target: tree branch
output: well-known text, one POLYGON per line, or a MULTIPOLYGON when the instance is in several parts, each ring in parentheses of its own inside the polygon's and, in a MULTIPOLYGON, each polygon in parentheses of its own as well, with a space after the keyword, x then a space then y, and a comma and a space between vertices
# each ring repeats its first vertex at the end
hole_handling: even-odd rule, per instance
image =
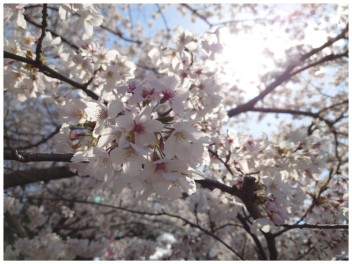
POLYGON ((28 162, 41 162, 46 161, 61 162, 59 161, 66 162, 71 162, 71 158, 74 157, 72 153, 65 154, 47 153, 37 153, 25 152, 14 150, 5 150, 4 153, 4 159, 7 160, 13 160, 25 163, 28 162))
MULTIPOLYGON (((231 195, 236 196, 242 200, 251 216, 255 219, 262 217, 259 209, 255 201, 256 181, 254 177, 250 176, 243 177, 243 185, 239 188, 235 186, 228 186, 212 179, 196 180, 203 188, 207 188, 212 190, 216 188, 231 195)), ((71 162, 73 155, 72 153, 65 154, 43 153, 35 153, 23 152, 15 150, 5 150, 4 157, 5 160, 13 160, 21 162, 40 162, 42 161, 71 162)), ((7 182, 4 187, 7 188, 6 186, 11 187, 15 186, 14 183, 21 185, 38 181, 36 177, 28 177, 22 176, 20 180, 12 181, 10 177, 19 176, 19 175, 14 173, 9 175, 5 175, 5 182, 7 182)), ((56 176, 52 176, 49 170, 43 172, 39 178, 42 180, 50 180, 54 177, 56 179, 65 178, 75 176, 75 174, 59 172, 62 174, 56 176)), ((20 173, 24 175, 25 171, 20 173)), ((39 174, 39 171, 35 172, 39 174)))
POLYGON ((17 147, 18 150, 22 150, 32 148, 40 145, 46 142, 51 138, 54 136, 60 131, 61 127, 62 126, 57 126, 55 130, 51 133, 46 136, 37 142, 32 144, 30 144, 26 146, 21 147, 17 147))
MULTIPOLYGON (((259 101, 263 99, 267 95, 273 91, 274 89, 290 79, 294 75, 308 68, 318 65, 317 62, 293 72, 294 68, 298 66, 298 64, 302 62, 313 55, 321 51, 325 48, 331 45, 337 41, 345 37, 348 30, 349 25, 347 24, 344 30, 338 35, 334 38, 332 38, 325 43, 319 47, 312 50, 304 55, 301 56, 297 63, 290 64, 282 74, 281 74, 270 84, 261 92, 255 97, 248 101, 248 102, 238 106, 235 108, 228 111, 227 113, 230 118, 241 113, 249 111, 254 108, 255 104, 259 101)), ((336 55, 329 55, 320 60, 320 63, 330 60, 336 57, 347 56, 346 52, 336 55)))
POLYGON ((127 42, 134 43, 138 45, 139 47, 142 43, 142 41, 138 40, 131 39, 126 37, 119 31, 113 30, 104 25, 100 25, 101 28, 117 36, 123 40, 127 42))
POLYGON ((206 229, 192 222, 187 219, 175 214, 168 213, 164 211, 158 213, 142 211, 135 210, 119 206, 116 206, 107 204, 99 203, 83 200, 74 199, 70 199, 62 197, 58 198, 40 197, 34 197, 30 196, 26 197, 20 197, 12 195, 7 195, 15 198, 25 198, 34 200, 38 200, 61 201, 66 201, 72 203, 78 203, 111 208, 115 210, 120 210, 128 212, 134 214, 152 216, 165 216, 181 220, 187 224, 198 229, 207 235, 212 237, 227 248, 242 260, 244 260, 242 256, 235 250, 229 245, 217 236, 206 229))
POLYGON ((195 9, 190 6, 191 5, 185 4, 181 4, 181 6, 185 7, 187 9, 193 13, 191 14, 193 14, 205 22, 210 28, 213 27, 213 24, 209 22, 207 18, 201 14, 195 9))
POLYGON ((287 109, 268 108, 261 108, 257 107, 259 108, 253 108, 247 111, 255 112, 266 113, 278 113, 296 115, 300 115, 307 116, 318 119, 325 122, 329 127, 333 124, 329 121, 319 115, 319 113, 313 113, 308 111, 304 111, 287 109))
POLYGON ((287 231, 294 229, 301 229, 305 228, 312 229, 334 229, 349 229, 349 225, 341 224, 294 224, 288 225, 290 224, 286 224, 284 225, 280 225, 285 228, 273 234, 275 237, 279 236, 287 231))
POLYGON ((257 247, 259 256, 258 259, 262 260, 266 260, 268 259, 266 255, 264 250, 260 241, 256 235, 250 232, 250 227, 247 222, 245 218, 239 213, 237 215, 237 219, 241 222, 243 227, 250 236, 251 236, 255 243, 257 247))
POLYGON ((20 186, 28 184, 42 181, 46 181, 58 179, 68 178, 73 177, 78 175, 65 167, 51 167, 53 168, 41 169, 34 169, 23 171, 16 171, 4 174, 4 190, 11 187, 20 186))
MULTIPOLYGON (((80 48, 76 45, 72 43, 68 40, 62 36, 58 34, 52 30, 48 29, 45 29, 52 34, 52 36, 56 37, 60 37, 61 40, 68 45, 73 49, 76 51, 80 50, 78 49, 80 48)), ((29 23, 39 28, 42 26, 33 21, 26 15, 24 15, 25 20, 29 23)))
POLYGON ((42 31, 40 36, 38 40, 37 39, 36 56, 36 62, 39 64, 43 63, 42 62, 42 43, 45 37, 46 33, 46 29, 48 25, 47 22, 48 13, 47 10, 47 4, 43 4, 42 17, 42 22, 41 29, 42 31))
POLYGON ((26 63, 34 67, 39 69, 42 73, 52 78, 55 78, 65 82, 83 91, 90 97, 95 100, 99 100, 99 96, 95 93, 94 92, 87 89, 88 85, 93 81, 93 76, 87 83, 83 84, 80 84, 55 71, 49 67, 36 61, 29 58, 27 58, 11 53, 7 51, 4 51, 4 58, 6 58, 26 63))

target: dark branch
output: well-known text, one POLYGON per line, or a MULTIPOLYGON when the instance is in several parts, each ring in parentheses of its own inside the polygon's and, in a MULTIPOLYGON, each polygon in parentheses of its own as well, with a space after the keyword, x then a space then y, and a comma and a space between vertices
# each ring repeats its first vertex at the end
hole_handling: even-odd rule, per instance
POLYGON ((47 10, 47 4, 43 4, 42 17, 42 22, 41 29, 42 31, 40 36, 38 40, 37 39, 36 56, 36 62, 39 64, 43 63, 42 62, 42 43, 45 37, 46 33, 46 29, 48 25, 47 22, 48 13, 47 10))
POLYGON ((207 188, 211 190, 215 189, 215 188, 234 196, 240 198, 245 205, 247 210, 252 218, 257 219, 262 217, 259 209, 255 199, 256 197, 255 192, 256 194, 256 179, 251 176, 245 176, 243 180, 242 186, 239 188, 235 186, 235 185, 231 187, 212 179, 197 180, 195 181, 203 187, 203 188, 207 188))
MULTIPOLYGON (((248 102, 228 111, 228 117, 232 117, 241 113, 249 111, 254 108, 255 104, 259 101, 265 99, 263 98, 274 90, 274 89, 290 79, 294 75, 305 69, 318 65, 314 63, 308 67, 308 66, 302 68, 293 72, 294 68, 298 66, 298 64, 303 62, 310 57, 315 54, 321 51, 325 48, 332 45, 332 44, 346 36, 346 32, 348 32, 348 23, 345 29, 337 36, 329 40, 325 43, 319 47, 312 50, 304 55, 300 56, 299 62, 295 63, 289 65, 284 72, 280 75, 270 84, 261 92, 255 97, 248 101, 248 102)), ((330 60, 337 56, 338 57, 347 56, 346 51, 345 53, 336 55, 329 55, 323 58, 320 63, 330 60)))
POLYGON ((4 153, 4 159, 7 160, 13 160, 26 163, 27 162, 41 162, 45 161, 62 162, 70 162, 72 157, 74 155, 70 153, 66 154, 43 153, 37 153, 23 152, 15 150, 5 150, 4 153))
MULTIPOLYGON (((260 218, 261 214, 257 205, 255 201, 255 195, 256 187, 255 178, 251 176, 247 176, 243 178, 243 185, 239 188, 235 186, 228 186, 217 181, 212 179, 197 180, 195 181, 203 187, 211 190, 215 189, 215 188, 227 193, 238 197, 242 200, 251 216, 255 219, 260 218)), ((13 160, 21 162, 38 162, 42 161, 71 162, 73 155, 72 153, 64 154, 42 153, 34 153, 22 152, 15 150, 5 150, 4 157, 5 160, 13 160)), ((20 185, 26 184, 32 182, 36 182, 35 177, 30 180, 29 177, 23 177, 22 175, 23 183, 21 180, 15 181, 20 185)), ((41 180, 51 180, 53 176, 48 171, 44 171, 42 177, 41 175, 41 180), (47 178, 45 178, 44 173, 47 173, 47 178)), ((63 178, 72 177, 76 175, 68 173, 62 173, 61 176, 56 176, 55 175, 56 179, 63 178)), ((19 175, 15 173, 11 175, 19 175)), ((26 172, 22 172, 23 175, 26 172)), ((10 176, 5 176, 5 178, 10 176)))
POLYGON ((269 251, 269 259, 272 260, 277 260, 278 258, 278 252, 276 246, 275 240, 275 236, 271 233, 266 233, 262 231, 262 233, 264 236, 267 242, 267 246, 269 251))
POLYGON ((244 260, 242 256, 228 244, 214 234, 200 226, 192 222, 187 219, 180 216, 165 212, 165 211, 157 213, 144 211, 140 211, 118 206, 111 205, 107 204, 99 203, 83 200, 74 199, 70 199, 62 197, 58 198, 40 197, 20 197, 12 195, 7 195, 15 198, 26 198, 30 200, 38 200, 61 201, 66 201, 72 203, 78 203, 111 208, 115 210, 120 210, 128 212, 134 214, 152 216, 165 216, 181 220, 187 224, 198 229, 209 236, 210 236, 226 247, 238 257, 242 260, 244 260))
MULTIPOLYGON (((47 31, 51 33, 53 37, 60 37, 61 41, 65 43, 75 50, 76 51, 80 50, 78 49, 80 48, 76 45, 72 43, 68 40, 62 36, 53 31, 54 30, 47 29, 47 31)), ((29 23, 39 28, 42 26, 33 21, 26 15, 24 15, 25 20, 29 23)))
POLYGON ((65 167, 51 167, 53 168, 41 169, 33 169, 25 171, 17 171, 4 174, 4 188, 6 189, 11 187, 22 186, 31 183, 60 179, 73 177, 78 175, 76 174, 65 167))
POLYGON ((258 259, 263 260, 267 260, 267 257, 265 252, 260 241, 256 235, 250 232, 250 227, 245 218, 239 213, 237 215, 237 219, 241 222, 243 227, 250 236, 251 236, 255 243, 257 247, 259 256, 258 259))
POLYGON ((305 228, 314 229, 348 229, 349 227, 349 225, 345 224, 296 224, 290 225, 286 224, 288 225, 282 225, 283 228, 284 226, 287 230, 294 229, 301 229, 305 228))
POLYGON ((34 67, 39 69, 42 73, 52 78, 55 78, 65 82, 83 91, 90 97, 95 100, 99 100, 99 96, 95 93, 94 92, 87 89, 88 85, 92 82, 93 78, 90 79, 87 83, 83 84, 78 83, 55 71, 49 67, 36 61, 29 58, 27 58, 5 51, 4 52, 4 58, 12 59, 18 61, 26 63, 34 67))
POLYGON ((273 234, 275 237, 279 236, 284 233, 290 230, 295 229, 301 229, 305 228, 312 229, 334 229, 349 229, 349 225, 339 224, 296 224, 288 225, 290 224, 286 224, 284 225, 280 225, 285 228, 273 234))

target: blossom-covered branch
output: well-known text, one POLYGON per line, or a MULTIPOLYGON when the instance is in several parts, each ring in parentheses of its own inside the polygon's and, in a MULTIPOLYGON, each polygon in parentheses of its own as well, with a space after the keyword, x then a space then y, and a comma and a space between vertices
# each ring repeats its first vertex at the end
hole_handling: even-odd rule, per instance
POLYGON ((23 62, 28 64, 39 69, 41 72, 48 76, 65 82, 72 85, 74 87, 80 89, 85 92, 88 96, 95 100, 96 100, 100 99, 98 95, 92 91, 87 89, 87 88, 92 81, 93 79, 92 77, 87 83, 83 84, 78 83, 68 78, 45 65, 29 58, 27 58, 11 53, 7 51, 4 51, 4 58, 11 59, 17 61, 23 62))
POLYGON ((326 43, 317 48, 313 49, 300 57, 298 61, 287 66, 284 72, 277 77, 276 77, 274 81, 270 84, 261 92, 255 97, 250 100, 244 104, 242 104, 228 111, 228 116, 231 117, 250 110, 253 109, 257 102, 261 100, 270 93, 276 88, 282 84, 287 81, 296 74, 311 67, 315 66, 322 63, 326 61, 333 60, 342 57, 347 56, 348 51, 341 54, 336 55, 332 54, 327 56, 322 59, 307 66, 305 66, 300 69, 293 71, 293 70, 307 59, 320 52, 325 48, 330 46, 339 40, 345 38, 348 31, 348 23, 339 35, 334 38, 329 39, 326 43))

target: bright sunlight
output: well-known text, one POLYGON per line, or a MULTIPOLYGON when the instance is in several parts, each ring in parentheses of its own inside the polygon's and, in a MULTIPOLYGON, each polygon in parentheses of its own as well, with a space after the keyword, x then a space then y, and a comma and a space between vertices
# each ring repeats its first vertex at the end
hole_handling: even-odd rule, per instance
POLYGON ((219 62, 226 66, 223 75, 224 80, 231 84, 236 80, 240 83, 245 95, 248 99, 252 98, 258 94, 258 87, 255 85, 263 81, 258 77, 266 73, 275 71, 275 65, 274 61, 286 61, 285 50, 288 45, 297 45, 308 42, 313 44, 313 48, 317 47, 326 40, 326 36, 320 31, 314 30, 312 26, 308 24, 305 29, 305 39, 292 43, 287 34, 283 34, 280 28, 273 27, 269 28, 258 26, 249 32, 242 31, 236 34, 231 34, 226 27, 220 29, 220 42, 224 45, 222 53, 218 58, 219 62))

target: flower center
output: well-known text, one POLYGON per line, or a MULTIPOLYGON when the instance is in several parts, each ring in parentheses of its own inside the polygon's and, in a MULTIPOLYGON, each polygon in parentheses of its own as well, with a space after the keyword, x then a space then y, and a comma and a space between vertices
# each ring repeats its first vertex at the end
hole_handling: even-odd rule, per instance
POLYGON ((160 103, 164 103, 168 100, 172 99, 176 94, 176 91, 173 90, 169 88, 169 89, 162 91, 163 97, 160 101, 160 103))
POLYGON ((165 172, 169 171, 167 169, 167 165, 164 163, 160 163, 156 164, 155 172, 165 172))
POLYGON ((145 88, 147 89, 143 89, 142 94, 141 94, 143 98, 147 98, 152 96, 153 94, 154 96, 154 90, 156 89, 152 88, 151 89, 145 88))
POLYGON ((139 124, 134 121, 134 125, 133 132, 137 133, 138 134, 143 134, 145 131, 145 126, 144 128, 143 124, 139 124))

